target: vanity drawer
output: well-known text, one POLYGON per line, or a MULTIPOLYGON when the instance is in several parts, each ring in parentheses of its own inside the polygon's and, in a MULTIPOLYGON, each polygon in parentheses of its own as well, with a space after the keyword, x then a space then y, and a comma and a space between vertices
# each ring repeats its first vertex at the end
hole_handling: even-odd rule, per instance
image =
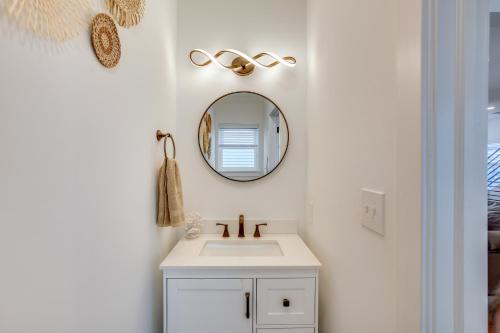
POLYGON ((314 333, 314 328, 286 328, 282 329, 259 329, 258 328, 257 333, 314 333))
MULTIPOLYGON (((315 288, 315 278, 299 278, 295 279, 257 279, 257 323, 260 325, 315 325, 315 299, 316 295, 315 288)), ((303 333, 301 330, 297 333, 303 333)), ((305 332, 309 333, 306 328, 305 332)))

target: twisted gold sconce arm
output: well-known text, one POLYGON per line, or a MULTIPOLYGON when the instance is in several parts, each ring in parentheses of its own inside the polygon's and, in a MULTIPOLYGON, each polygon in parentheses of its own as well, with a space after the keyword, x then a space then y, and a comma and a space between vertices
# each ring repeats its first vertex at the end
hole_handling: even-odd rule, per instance
POLYGON ((203 67, 213 63, 219 66, 219 67, 232 70, 236 75, 245 76, 252 74, 255 68, 255 67, 266 68, 271 68, 281 64, 290 67, 294 67, 296 64, 296 60, 294 57, 288 56, 282 58, 275 54, 270 52, 262 52, 253 57, 251 57, 242 52, 231 49, 226 49, 219 51, 213 55, 202 49, 195 49, 190 52, 189 56, 192 64, 198 67, 203 67), (219 61, 218 58, 227 53, 232 54, 236 56, 230 65, 227 65, 219 61), (193 57, 196 54, 201 54, 208 59, 204 62, 196 62, 193 57), (265 57, 275 60, 272 62, 267 64, 258 60, 265 57))

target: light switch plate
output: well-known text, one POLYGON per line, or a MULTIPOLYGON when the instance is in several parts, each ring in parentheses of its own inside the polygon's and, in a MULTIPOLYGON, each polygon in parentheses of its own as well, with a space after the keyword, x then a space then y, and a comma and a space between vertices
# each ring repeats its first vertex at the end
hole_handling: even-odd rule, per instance
POLYGON ((361 207, 362 225, 367 228, 383 236, 385 235, 385 193, 378 191, 367 189, 362 189, 362 203, 361 207))

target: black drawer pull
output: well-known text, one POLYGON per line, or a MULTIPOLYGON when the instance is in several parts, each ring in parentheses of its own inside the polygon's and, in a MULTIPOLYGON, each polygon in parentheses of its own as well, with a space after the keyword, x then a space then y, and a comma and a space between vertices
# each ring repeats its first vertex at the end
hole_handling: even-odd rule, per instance
POLYGON ((250 294, 248 291, 246 294, 245 292, 246 302, 246 311, 245 315, 248 320, 250 317, 250 294))
POLYGON ((283 299, 283 307, 290 307, 290 301, 287 299, 283 299))

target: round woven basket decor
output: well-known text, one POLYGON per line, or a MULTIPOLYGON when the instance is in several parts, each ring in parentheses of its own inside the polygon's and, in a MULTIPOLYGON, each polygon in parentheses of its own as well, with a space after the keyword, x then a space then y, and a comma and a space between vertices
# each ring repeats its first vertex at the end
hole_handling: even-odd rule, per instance
POLYGON ((121 46, 119 37, 116 26, 113 20, 109 15, 101 13, 99 14, 93 19, 91 29, 91 38, 94 50, 97 57, 101 64, 108 68, 115 67, 119 62, 121 55, 121 46))
POLYGON ((139 23, 143 16, 145 11, 145 0, 107 0, 107 6, 110 12, 115 18, 120 26, 127 27, 135 26, 139 23))

